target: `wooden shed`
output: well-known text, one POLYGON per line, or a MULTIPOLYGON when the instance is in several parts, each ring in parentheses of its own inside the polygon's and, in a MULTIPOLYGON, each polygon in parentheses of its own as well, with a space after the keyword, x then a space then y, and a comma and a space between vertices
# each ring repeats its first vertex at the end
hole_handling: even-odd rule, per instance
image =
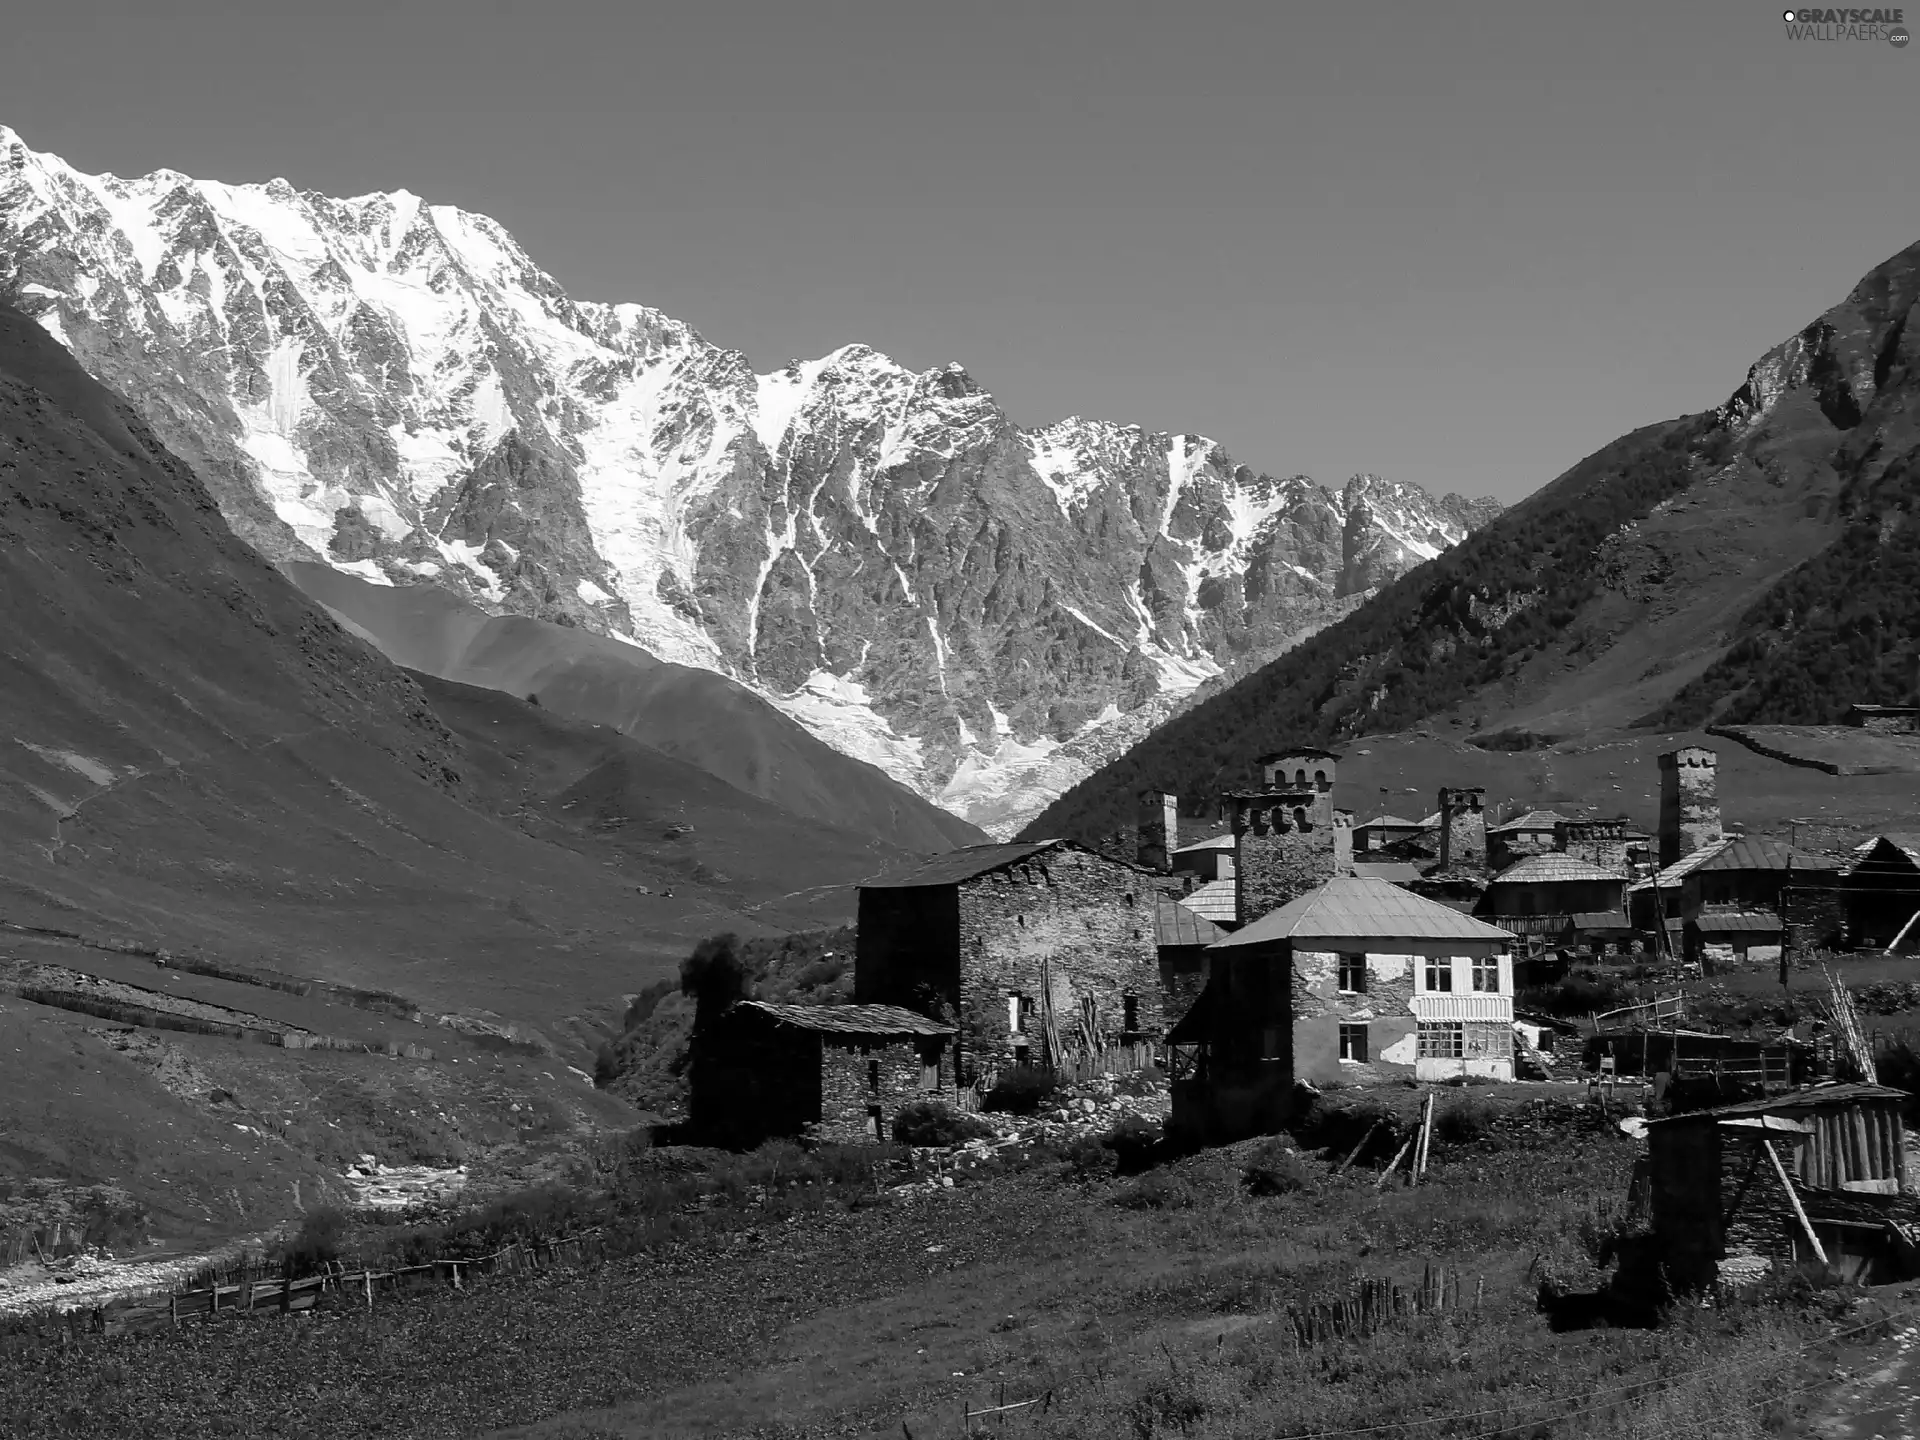
POLYGON ((1873 1085, 1830 1083, 1730 1106, 1666 1117, 1648 1126, 1652 1222, 1662 1259, 1674 1284, 1697 1285, 1713 1280, 1721 1262, 1741 1255, 1790 1264, 1809 1259, 1826 1259, 1867 1280, 1892 1279, 1911 1272, 1912 1251, 1904 1230, 1920 1219, 1920 1204, 1910 1191, 1902 1114, 1906 1092, 1873 1085))

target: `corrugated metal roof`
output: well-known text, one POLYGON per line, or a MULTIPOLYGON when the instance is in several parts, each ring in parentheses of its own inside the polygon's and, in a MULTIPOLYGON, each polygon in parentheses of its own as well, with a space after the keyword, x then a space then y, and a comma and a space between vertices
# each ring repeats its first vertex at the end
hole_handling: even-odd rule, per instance
POLYGON ((1556 822, 1572 819, 1552 810, 1534 810, 1497 825, 1489 827, 1489 834, 1523 830, 1536 830, 1551 831, 1556 822))
POLYGON ((1575 856, 1558 853, 1551 853, 1523 858, 1494 877, 1493 884, 1532 884, 1597 881, 1626 881, 1625 873, 1607 869, 1575 856))
POLYGON ((1733 932, 1781 932, 1784 927, 1779 915, 1758 911, 1728 911, 1722 912, 1702 911, 1692 922, 1697 930, 1708 933, 1733 932))
POLYGON ((1837 863, 1823 856, 1794 850, 1784 843, 1767 837, 1743 837, 1734 838, 1720 848, 1706 861, 1695 867, 1700 872, 1737 870, 1752 871, 1829 870, 1838 868, 1837 863))
POLYGON ((1054 838, 1046 841, 978 845, 961 848, 897 871, 888 872, 862 883, 862 888, 911 888, 954 884, 1018 862, 1068 842, 1054 838))
POLYGON ((1733 842, 1734 837, 1725 837, 1697 850, 1659 871, 1654 875, 1635 882, 1629 886, 1629 893, 1643 892, 1657 884, 1660 889, 1677 888, 1686 875, 1704 864, 1733 842))
POLYGON ((1213 944, 1227 933, 1209 919, 1197 913, 1189 906, 1173 901, 1162 900, 1157 904, 1155 914, 1156 945, 1161 946, 1188 946, 1213 944))
POLYGON ((1367 937, 1511 942, 1515 937, 1509 932, 1382 880, 1355 876, 1335 878, 1279 908, 1215 945, 1219 948, 1301 937, 1360 938, 1367 937))
POLYGON ((1877 1085, 1861 1084, 1833 1084, 1715 1108, 1670 1116, 1650 1122, 1650 1126, 1672 1125, 1730 1116, 1786 1113, 1828 1105, 1867 1100, 1890 1100, 1904 1103, 1908 1098, 1906 1092, 1877 1085))
POLYGON ((769 1016, 778 1023, 816 1032, 873 1035, 950 1036, 954 1029, 904 1007, 868 1004, 800 1005, 755 1001, 744 1001, 734 1008, 757 1012, 769 1016))
POLYGON ((1410 862, 1355 862, 1353 866, 1354 873, 1359 877, 1383 880, 1395 884, 1404 884, 1421 878, 1421 870, 1419 866, 1410 862))
POLYGON ((1623 930, 1629 931, 1634 928, 1623 914, 1616 912, 1575 912, 1570 918, 1572 928, 1579 931, 1593 932, 1623 930))
POLYGON ((1237 921, 1237 903, 1236 880, 1229 878, 1207 882, 1177 902, 1200 916, 1217 923, 1231 924, 1237 921))
POLYGON ((1357 829, 1382 828, 1395 828, 1418 829, 1421 823, 1401 817, 1390 815, 1381 815, 1353 827, 1357 829))

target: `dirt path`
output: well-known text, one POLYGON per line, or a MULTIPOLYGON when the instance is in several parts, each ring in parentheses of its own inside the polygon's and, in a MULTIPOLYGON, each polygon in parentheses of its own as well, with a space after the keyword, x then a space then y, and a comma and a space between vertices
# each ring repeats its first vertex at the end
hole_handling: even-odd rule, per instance
POLYGON ((1836 1367, 1845 1374, 1834 1390, 1814 1405, 1801 1432, 1809 1440, 1906 1440, 1920 1436, 1920 1317, 1910 1309, 1920 1298, 1920 1288, 1902 1287, 1907 1293, 1896 1303, 1903 1310, 1890 1337, 1867 1345, 1848 1347, 1835 1357, 1836 1367))

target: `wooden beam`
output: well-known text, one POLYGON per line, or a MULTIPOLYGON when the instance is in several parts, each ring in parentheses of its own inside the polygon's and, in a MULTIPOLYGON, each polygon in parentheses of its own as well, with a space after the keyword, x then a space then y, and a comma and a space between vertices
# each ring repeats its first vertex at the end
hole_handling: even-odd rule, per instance
POLYGON ((1796 1191, 1770 1140, 1762 1139, 1762 1144, 1787 1195, 1795 1215, 1818 1260, 1823 1264, 1827 1264, 1827 1255, 1807 1216, 1796 1191))

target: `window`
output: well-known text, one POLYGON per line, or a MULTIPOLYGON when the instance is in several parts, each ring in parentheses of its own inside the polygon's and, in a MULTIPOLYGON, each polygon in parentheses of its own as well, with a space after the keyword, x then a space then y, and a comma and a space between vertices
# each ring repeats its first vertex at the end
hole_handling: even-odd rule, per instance
POLYGON ((1418 1025, 1417 1052, 1420 1057, 1462 1059, 1464 1052, 1464 1024, 1423 1022, 1418 1025))
POLYGON ((1364 1023, 1342 1023, 1339 1027, 1339 1060, 1363 1064, 1368 1062, 1369 1054, 1368 1036, 1369 1026, 1364 1023))
POLYGON ((1139 1028, 1138 1019, 1138 996, 1126 993, 1123 997, 1123 1029, 1128 1034, 1137 1033, 1139 1028))
POLYGON ((1033 998, 1011 991, 1008 996, 1008 1014, 1010 1035, 1020 1036, 1025 1034, 1033 1013, 1034 1005, 1033 998))
POLYGON ((1495 956, 1475 957, 1472 967, 1472 987, 1475 992, 1490 993, 1498 993, 1500 988, 1500 971, 1499 958, 1495 956))
POLYGON ((1339 956, 1338 988, 1341 993, 1364 994, 1367 990, 1367 973, 1365 956, 1361 954, 1343 954, 1339 956))
POLYGON ((1293 811, 1294 822, 1297 829, 1304 832, 1311 828, 1305 807, 1295 807, 1293 811))
POLYGON ((881 1086, 881 1069, 879 1060, 869 1060, 868 1065, 868 1083, 870 1093, 877 1096, 880 1092, 881 1086))
POLYGON ((1452 961, 1446 957, 1428 957, 1425 962, 1425 989, 1429 992, 1451 992, 1453 988, 1452 961))

